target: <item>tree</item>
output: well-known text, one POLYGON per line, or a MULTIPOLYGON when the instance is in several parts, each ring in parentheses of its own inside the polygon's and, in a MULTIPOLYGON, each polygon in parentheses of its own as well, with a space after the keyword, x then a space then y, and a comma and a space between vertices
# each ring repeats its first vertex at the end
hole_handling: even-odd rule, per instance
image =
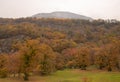
POLYGON ((113 42, 113 46, 114 50, 113 52, 117 57, 117 61, 118 59, 117 64, 118 65, 116 65, 119 70, 120 70, 120 39, 118 38, 114 38, 112 42, 113 42))
POLYGON ((107 56, 104 51, 103 49, 102 51, 101 47, 98 51, 96 51, 95 57, 95 61, 96 65, 100 68, 98 69, 102 69, 106 67, 107 63, 107 56))
POLYGON ((62 39, 54 39, 56 40, 52 40, 51 44, 50 44, 54 51, 57 52, 62 53, 62 51, 68 48, 72 48, 76 47, 77 44, 73 41, 72 40, 62 39))
POLYGON ((65 67, 65 60, 64 56, 58 53, 54 53, 56 54, 55 63, 55 68, 58 70, 63 70, 65 67))
POLYGON ((111 42, 107 44, 103 46, 102 45, 96 56, 96 63, 99 67, 99 69, 101 69, 105 68, 109 71, 111 71, 115 69, 119 69, 119 50, 117 50, 118 47, 112 42, 111 42))
POLYGON ((55 58, 56 58, 55 54, 50 46, 49 46, 45 44, 41 44, 39 48, 40 52, 39 59, 39 66, 40 72, 42 75, 46 75, 51 73, 51 72, 55 71, 55 58))
POLYGON ((13 74, 15 78, 15 74, 19 74, 20 77, 21 67, 21 65, 20 54, 16 53, 11 54, 7 55, 6 59, 7 58, 6 64, 6 68, 9 74, 13 74))
POLYGON ((3 78, 7 77, 7 70, 5 64, 6 66, 6 59, 5 55, 7 54, 0 54, 0 78, 3 78))
POLYGON ((24 75, 24 80, 29 80, 29 74, 33 69, 33 68, 36 64, 34 62, 37 57, 37 55, 39 52, 39 40, 27 40, 26 42, 18 44, 19 52, 20 56, 21 54, 20 60, 21 58, 21 71, 24 75))
POLYGON ((76 59, 75 55, 77 52, 78 51, 77 48, 67 48, 69 49, 65 49, 62 53, 64 55, 62 55, 65 63, 65 67, 70 68, 75 68, 76 67, 76 63, 78 62, 75 61, 76 59))
POLYGON ((89 54, 89 49, 86 47, 82 47, 80 48, 79 48, 76 54, 76 58, 77 66, 83 70, 86 70, 86 67, 90 64, 90 60, 89 57, 90 59, 89 54))
POLYGON ((120 43, 119 39, 113 39, 111 43, 110 41, 110 43, 106 45, 105 49, 108 61, 107 59, 107 67, 108 71, 111 71, 116 68, 119 69, 119 61, 120 55, 119 57, 120 53, 120 44, 118 43, 120 43))

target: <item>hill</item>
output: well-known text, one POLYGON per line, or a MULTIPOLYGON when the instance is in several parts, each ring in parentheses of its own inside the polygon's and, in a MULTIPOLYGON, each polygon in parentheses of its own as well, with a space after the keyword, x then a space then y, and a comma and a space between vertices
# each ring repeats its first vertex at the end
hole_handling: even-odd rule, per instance
POLYGON ((41 13, 33 15, 32 17, 39 18, 57 18, 70 19, 79 19, 90 20, 94 20, 92 18, 85 16, 73 13, 69 12, 65 12, 59 11, 58 12, 46 13, 41 13))
MULTIPOLYGON (((59 39, 63 42, 65 42, 64 46, 66 46, 65 48, 60 47, 60 49, 56 52, 61 52, 65 49, 70 47, 69 43, 70 44, 73 44, 70 42, 75 42, 77 45, 78 46, 82 44, 86 44, 88 42, 97 44, 98 42, 101 46, 101 40, 103 41, 107 39, 109 37, 118 37, 120 34, 119 29, 120 23, 109 23, 105 21, 95 21, 95 20, 91 22, 86 20, 81 20, 69 19, 71 20, 65 19, 45 19, 28 18, 12 19, 2 19, 1 17, 0 22, 0 53, 8 53, 12 51, 12 44, 19 41, 21 42, 28 38, 31 39, 41 38, 42 42, 45 43, 49 44, 51 47, 51 45, 49 42, 53 40, 59 39)), ((55 52, 57 50, 54 48, 55 52)), ((105 42, 107 43, 106 40, 105 42)))

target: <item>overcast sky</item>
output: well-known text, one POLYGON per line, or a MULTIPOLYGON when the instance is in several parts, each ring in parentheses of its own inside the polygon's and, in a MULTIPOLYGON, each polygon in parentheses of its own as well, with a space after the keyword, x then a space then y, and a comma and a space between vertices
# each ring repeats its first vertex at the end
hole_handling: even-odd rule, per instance
POLYGON ((15 17, 13 18, 26 17, 31 16, 38 13, 43 13, 57 11, 67 11, 75 13, 82 15, 84 15, 94 18, 112 19, 115 18, 120 20, 120 0, 0 0, 0 17, 6 17, 4 18, 10 17, 8 18, 15 17))

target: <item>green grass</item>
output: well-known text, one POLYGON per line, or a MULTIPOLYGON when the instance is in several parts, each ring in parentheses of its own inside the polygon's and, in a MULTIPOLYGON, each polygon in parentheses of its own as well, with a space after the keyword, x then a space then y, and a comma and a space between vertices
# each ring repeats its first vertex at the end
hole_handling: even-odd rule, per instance
MULTIPOLYGON (((120 72, 113 72, 97 71, 83 71, 79 70, 75 69, 77 70, 68 70, 58 71, 55 73, 48 76, 41 76, 43 77, 39 76, 32 76, 30 77, 30 81, 27 82, 120 82, 120 72), (85 81, 86 80, 88 81, 85 81)), ((23 82, 25 81, 17 79, 11 78, 6 78, 4 79, 0 79, 0 82, 23 82)))

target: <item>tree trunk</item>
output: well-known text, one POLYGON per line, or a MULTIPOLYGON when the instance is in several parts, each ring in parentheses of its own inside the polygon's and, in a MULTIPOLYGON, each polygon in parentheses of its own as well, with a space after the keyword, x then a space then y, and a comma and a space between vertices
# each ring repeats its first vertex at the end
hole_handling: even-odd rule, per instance
POLYGON ((24 77, 24 81, 28 81, 29 79, 29 74, 25 72, 24 75, 23 79, 24 77))

